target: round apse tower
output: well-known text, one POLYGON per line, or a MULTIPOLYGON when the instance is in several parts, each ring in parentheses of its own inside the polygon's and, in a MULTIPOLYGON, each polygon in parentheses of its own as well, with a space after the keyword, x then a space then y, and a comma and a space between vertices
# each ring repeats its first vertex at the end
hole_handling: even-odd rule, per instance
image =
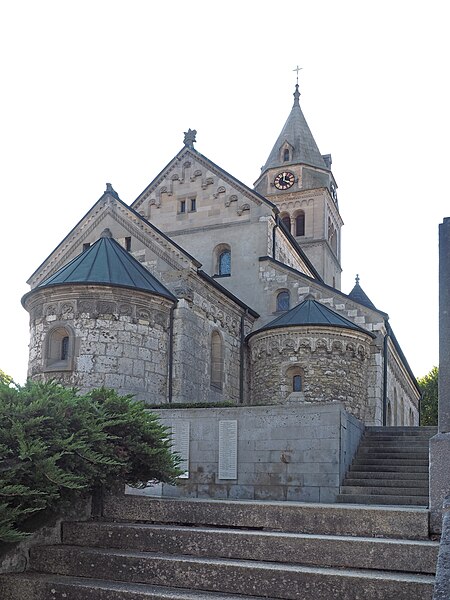
POLYGON ((325 402, 340 401, 348 411, 358 418, 364 421, 368 407, 368 372, 371 343, 374 337, 371 333, 361 328, 312 298, 308 298, 297 306, 248 336, 247 340, 250 348, 252 404, 285 404, 307 402, 325 402))
POLYGON ((75 386, 83 392, 102 386, 115 389, 119 394, 131 394, 147 403, 163 403, 167 401, 170 358, 170 341, 171 313, 177 298, 110 236, 109 230, 105 230, 101 238, 86 250, 23 297, 22 304, 30 315, 30 344, 28 378, 44 381, 55 379, 67 386, 75 386))

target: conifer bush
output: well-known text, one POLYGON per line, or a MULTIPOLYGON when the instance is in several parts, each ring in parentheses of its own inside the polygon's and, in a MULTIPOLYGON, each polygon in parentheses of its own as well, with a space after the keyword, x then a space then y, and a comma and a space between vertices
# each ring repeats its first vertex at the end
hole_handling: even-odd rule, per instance
POLYGON ((144 404, 133 400, 131 396, 119 396, 114 390, 98 389, 84 395, 78 395, 77 390, 65 388, 55 382, 45 383, 28 382, 25 386, 15 386, 0 378, 0 540, 6 542, 17 541, 26 535, 21 526, 30 515, 47 509, 54 510, 74 500, 77 494, 85 494, 102 485, 107 488, 117 484, 127 484, 136 487, 142 486, 151 480, 173 483, 181 472, 178 468, 179 458, 171 452, 171 444, 167 429, 160 424, 156 416, 146 410, 144 404))

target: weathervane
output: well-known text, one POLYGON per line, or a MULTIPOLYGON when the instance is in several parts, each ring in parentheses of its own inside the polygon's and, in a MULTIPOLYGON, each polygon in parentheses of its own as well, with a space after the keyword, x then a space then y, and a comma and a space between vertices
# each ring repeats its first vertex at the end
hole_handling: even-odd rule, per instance
POLYGON ((297 72, 296 73, 296 82, 298 86, 298 74, 301 69, 302 71, 302 68, 301 68, 297 65, 295 69, 293 71, 297 72))

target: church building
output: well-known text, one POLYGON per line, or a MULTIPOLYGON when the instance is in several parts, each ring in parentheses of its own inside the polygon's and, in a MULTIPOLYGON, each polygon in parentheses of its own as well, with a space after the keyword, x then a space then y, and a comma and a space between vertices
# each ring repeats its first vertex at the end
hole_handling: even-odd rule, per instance
MULTIPOLYGON (((30 315, 30 348, 28 376, 34 380, 56 379, 83 392, 102 385, 165 409, 160 411, 169 426, 184 424, 187 480, 197 472, 197 488, 189 488, 191 495, 219 495, 212 482, 239 480, 241 459, 252 447, 253 418, 272 419, 282 428, 339 409, 340 424, 349 422, 358 434, 344 449, 341 431, 337 455, 321 462, 338 462, 338 480, 365 425, 418 425, 420 390, 389 323, 387 314, 373 305, 357 280, 349 294, 341 292, 341 217, 330 155, 321 155, 301 109, 298 83, 292 109, 252 189, 196 150, 195 131, 188 130, 181 149, 131 204, 124 202, 110 184, 97 202, 35 271, 27 282, 32 286, 21 302, 30 315), (218 414, 211 435, 203 428, 194 444, 194 429, 206 414, 218 414), (192 458, 209 440, 212 459, 192 458), (236 451, 219 454, 221 434, 236 451)), ((285 490, 258 496, 255 465, 259 462, 253 454, 244 467, 252 463, 253 483, 234 488, 237 497, 277 497, 281 492, 285 499, 333 500, 335 485, 314 485, 319 490, 306 497, 305 487, 286 482, 285 490)), ((291 453, 289 460, 301 462, 305 456, 292 458, 301 429, 290 433, 294 445, 269 450, 291 453)), ((327 418, 316 417, 321 439, 328 439, 327 418)), ((262 462, 273 464, 273 456, 262 462)))

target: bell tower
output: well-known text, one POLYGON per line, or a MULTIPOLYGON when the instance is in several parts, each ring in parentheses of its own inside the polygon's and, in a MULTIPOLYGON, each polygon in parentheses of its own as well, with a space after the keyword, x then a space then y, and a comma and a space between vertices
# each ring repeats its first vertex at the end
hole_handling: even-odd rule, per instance
POLYGON ((293 106, 286 122, 254 186, 255 190, 277 205, 280 211, 280 220, 295 238, 327 285, 340 289, 341 283, 341 229, 343 222, 339 211, 336 182, 331 171, 331 155, 321 155, 301 109, 299 100, 300 95, 298 82, 295 87, 293 106))

